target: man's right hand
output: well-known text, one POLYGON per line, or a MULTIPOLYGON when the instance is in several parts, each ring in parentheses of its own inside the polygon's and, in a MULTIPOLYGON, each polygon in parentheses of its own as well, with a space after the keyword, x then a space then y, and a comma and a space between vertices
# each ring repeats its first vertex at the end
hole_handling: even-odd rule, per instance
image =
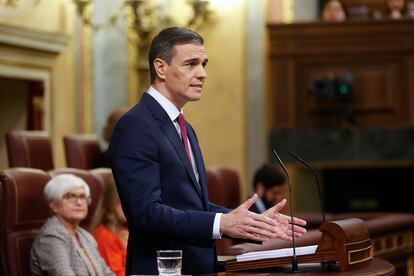
MULTIPOLYGON (((248 239, 259 241, 266 241, 271 239, 278 238, 286 240, 290 240, 291 228, 289 220, 282 221, 273 219, 266 215, 259 214, 249 211, 249 209, 257 199, 257 195, 255 194, 241 205, 227 214, 222 214, 220 222, 220 232, 230 237, 248 239)), ((307 230, 295 224, 295 236, 299 237, 307 230)), ((284 200, 275 206, 279 210, 273 210, 273 212, 277 212, 285 206, 287 200, 284 200)))

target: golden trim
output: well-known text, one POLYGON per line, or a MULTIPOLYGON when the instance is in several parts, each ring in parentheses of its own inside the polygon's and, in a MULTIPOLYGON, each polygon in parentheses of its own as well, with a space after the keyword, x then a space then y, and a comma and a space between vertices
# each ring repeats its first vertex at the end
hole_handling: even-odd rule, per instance
POLYGON ((10 6, 13 7, 17 7, 18 3, 19 5, 19 0, 6 0, 2 1, 0 0, 0 5, 10 6))
POLYGON ((27 48, 34 50, 38 50, 43 51, 48 53, 57 54, 61 53, 65 48, 67 44, 69 39, 67 35, 62 33, 52 33, 33 30, 26 29, 19 26, 15 26, 7 24, 3 22, 0 25, 0 41, 2 44, 27 48))
MULTIPOLYGON (((9 60, 3 59, 3 58, 0 54, 0 65, 4 65, 10 67, 15 67, 19 69, 35 70, 39 70, 43 72, 46 72, 50 74, 52 73, 51 67, 49 65, 41 64, 26 63, 22 62, 19 60, 9 60)), ((5 49, 1 49, 2 52, 5 49)))
POLYGON ((295 17, 295 8, 294 10, 295 4, 295 0, 283 0, 283 22, 286 23, 291 23, 294 21, 295 17))
POLYGON ((348 246, 357 245, 371 241, 371 242, 373 241, 369 238, 362 241, 359 241, 348 243, 345 245, 348 246))
POLYGON ((128 82, 127 80, 128 103, 130 106, 135 105, 138 100, 140 93, 143 93, 138 89, 140 89, 139 84, 140 82, 137 71, 138 69, 138 51, 137 47, 138 43, 138 37, 137 33, 134 29, 135 16, 133 12, 130 7, 126 12, 127 22, 128 22, 127 43, 127 76, 128 82))
POLYGON ((361 249, 352 250, 348 251, 348 264, 351 265, 367 261, 372 259, 373 257, 372 249, 372 245, 369 246, 361 249), (363 251, 366 251, 369 250, 369 256, 363 259, 358 260, 353 262, 349 261, 351 260, 351 254, 363 251))
POLYGON ((81 66, 82 68, 80 99, 80 133, 92 133, 93 131, 94 114, 93 113, 94 104, 93 89, 93 74, 92 37, 92 31, 91 27, 86 25, 82 24, 81 28, 83 57, 81 66))

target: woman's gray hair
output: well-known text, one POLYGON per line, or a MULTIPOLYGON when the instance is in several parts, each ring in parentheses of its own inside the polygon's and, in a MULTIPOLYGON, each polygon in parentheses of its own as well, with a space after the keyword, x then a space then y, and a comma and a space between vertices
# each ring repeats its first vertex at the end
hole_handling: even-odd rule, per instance
POLYGON ((46 185, 44 189, 44 195, 47 202, 60 201, 66 193, 75 188, 83 188, 85 192, 86 197, 89 198, 90 196, 90 189, 87 183, 82 179, 72 174, 59 174, 50 179, 46 185))

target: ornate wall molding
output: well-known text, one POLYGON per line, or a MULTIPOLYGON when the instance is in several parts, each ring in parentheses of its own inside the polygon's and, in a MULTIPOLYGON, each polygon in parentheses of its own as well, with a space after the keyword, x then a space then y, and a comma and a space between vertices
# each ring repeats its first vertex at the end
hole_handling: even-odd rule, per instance
POLYGON ((138 64, 139 54, 137 45, 139 39, 138 34, 134 28, 134 20, 133 22, 134 15, 131 9, 127 11, 127 16, 129 16, 128 25, 127 38, 128 36, 127 45, 127 73, 128 83, 127 87, 128 101, 128 105, 131 106, 135 105, 140 97, 143 91, 140 91, 140 88, 147 84, 140 85, 140 75, 138 72, 138 64))
MULTIPOLYGON (((0 24, 0 76, 6 78, 39 81, 43 83, 44 91, 44 114, 43 123, 44 129, 50 133, 52 140, 54 151, 54 159, 58 161, 63 160, 63 156, 61 144, 61 134, 62 130, 60 129, 61 115, 60 101, 69 103, 66 98, 72 93, 71 86, 68 82, 67 76, 68 68, 59 59, 66 51, 69 40, 68 36, 64 34, 55 34, 16 27, 0 24)), ((67 114, 67 110, 63 111, 67 114)))
POLYGON ((40 31, 28 30, 16 27, 5 25, 0 25, 0 44, 6 44, 6 45, 22 47, 35 50, 38 50, 55 54, 61 53, 66 46, 68 42, 68 37, 63 34, 56 34, 41 32, 40 31))
POLYGON ((79 126, 79 131, 82 133, 90 133, 94 132, 94 89, 93 80, 94 76, 93 63, 93 57, 92 53, 93 49, 93 44, 92 40, 93 32, 90 26, 81 23, 80 31, 80 42, 79 79, 79 89, 78 93, 79 99, 79 115, 80 119, 79 126))
POLYGON ((68 37, 62 34, 53 34, 42 32, 29 30, 0 24, 0 76, 12 78, 31 80, 37 80, 43 82, 45 91, 45 112, 44 125, 46 130, 50 131, 52 114, 51 103, 52 79, 54 74, 54 70, 53 66, 57 55, 61 53, 67 45, 68 37))

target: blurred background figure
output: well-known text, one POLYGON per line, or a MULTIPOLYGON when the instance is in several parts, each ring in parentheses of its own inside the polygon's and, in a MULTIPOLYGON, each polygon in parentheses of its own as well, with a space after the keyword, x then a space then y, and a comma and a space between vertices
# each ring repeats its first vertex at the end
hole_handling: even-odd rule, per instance
POLYGON ((45 197, 54 215, 48 219, 39 232, 31 248, 30 263, 31 275, 113 275, 98 252, 95 241, 91 234, 78 225, 86 218, 90 201, 90 191, 89 187, 85 181, 78 177, 70 174, 63 174, 53 177, 46 185, 44 191, 45 197))
POLYGON ((346 15, 343 3, 339 0, 331 0, 327 1, 323 9, 322 18, 323 21, 330 22, 341 22, 345 20, 346 20, 346 15))
POLYGON ((126 253, 126 248, 128 237, 128 232, 126 224, 126 219, 124 215, 114 181, 111 181, 106 184, 103 196, 96 212, 94 220, 92 224, 93 234, 98 244, 98 248, 99 252, 113 272, 115 272, 117 276, 125 275, 126 253))
POLYGON ((249 210, 258 213, 262 213, 273 206, 284 198, 284 190, 286 186, 285 184, 286 178, 284 173, 279 166, 274 165, 270 163, 264 163, 256 172, 254 176, 253 185, 254 192, 259 196, 255 203, 249 210))
POLYGON ((405 8, 405 0, 386 0, 386 5, 388 10, 388 14, 391 19, 401 19, 403 16, 405 8))
POLYGON ((414 18, 414 1, 411 1, 407 3, 406 6, 406 13, 407 17, 412 18, 414 18))
MULTIPOLYGON (((106 121, 106 123, 104 127, 103 126, 102 134, 104 141, 108 144, 111 138, 113 129, 118 121, 129 109, 129 108, 125 106, 121 106, 111 112, 106 121)), ((110 167, 107 148, 103 150, 95 165, 96 168, 103 167, 110 167)))

